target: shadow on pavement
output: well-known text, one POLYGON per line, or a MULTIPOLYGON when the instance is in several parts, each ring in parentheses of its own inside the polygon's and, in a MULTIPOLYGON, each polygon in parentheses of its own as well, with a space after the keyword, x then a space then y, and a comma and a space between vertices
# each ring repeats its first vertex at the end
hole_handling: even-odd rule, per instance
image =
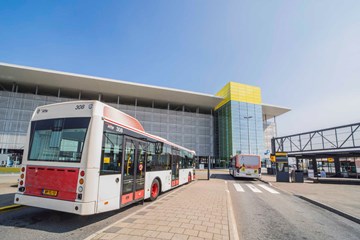
MULTIPOLYGON (((135 203, 135 204, 125 207, 121 209, 99 214, 87 216, 81 216, 73 214, 38 208, 30 207, 22 207, 12 211, 3 212, 2 214, 0 211, 0 225, 9 227, 20 228, 24 228, 43 231, 55 233, 64 233, 73 231, 87 226, 115 215, 125 211, 132 207, 140 203, 135 203)), ((112 222, 108 223, 111 224, 112 222)))
MULTIPOLYGON (((110 218, 118 214, 124 213, 129 210, 131 211, 123 216, 118 216, 115 221, 130 214, 136 210, 136 206, 142 205, 142 202, 138 202, 114 211, 107 212, 94 215, 85 216, 45 209, 25 206, 9 211, 0 212, 0 226, 3 226, 17 228, 24 228, 43 231, 53 233, 65 233, 84 228, 103 220, 109 218, 108 226, 114 222, 114 220, 110 218)), ((6 195, 6 199, 14 200, 14 194, 4 194, 0 197, 2 202, 4 196, 6 195)), ((169 193, 174 191, 176 189, 173 189, 159 195, 158 201, 169 193)), ((145 200, 144 207, 150 201, 145 200)))
POLYGON ((211 173, 210 178, 215 179, 229 180, 233 180, 234 178, 228 173, 211 173))
POLYGON ((1 194, 0 197, 0 207, 3 207, 8 206, 14 204, 14 199, 15 193, 9 193, 7 194, 1 194))
POLYGON ((215 173, 211 174, 210 178, 215 179, 229 180, 233 180, 243 182, 241 181, 246 182, 254 182, 259 181, 259 180, 251 178, 244 178, 236 177, 236 178, 232 176, 228 173, 224 173, 226 172, 222 173, 215 173))

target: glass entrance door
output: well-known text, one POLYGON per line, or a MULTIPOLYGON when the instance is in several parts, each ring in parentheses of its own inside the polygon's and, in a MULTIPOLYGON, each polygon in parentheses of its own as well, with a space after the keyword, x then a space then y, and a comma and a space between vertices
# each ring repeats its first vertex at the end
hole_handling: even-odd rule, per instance
POLYGON ((137 140, 126 138, 125 143, 125 147, 124 160, 122 172, 123 177, 122 186, 121 205, 125 205, 144 198, 145 177, 146 149, 146 143, 137 140))
POLYGON ((172 177, 171 186, 175 186, 179 185, 179 167, 180 155, 180 151, 176 149, 172 149, 171 167, 172 172, 171 175, 172 177))

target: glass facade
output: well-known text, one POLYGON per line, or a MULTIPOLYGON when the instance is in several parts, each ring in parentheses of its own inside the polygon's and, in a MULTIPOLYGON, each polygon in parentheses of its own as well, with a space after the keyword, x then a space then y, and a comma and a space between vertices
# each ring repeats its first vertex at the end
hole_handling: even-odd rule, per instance
POLYGON ((237 154, 254 154, 259 155, 263 158, 265 149, 264 142, 264 131, 261 98, 261 92, 260 88, 234 82, 230 82, 224 86, 216 95, 225 98, 215 109, 215 153, 217 158, 226 161, 223 165, 227 166, 231 157, 237 154))
POLYGON ((264 119, 263 126, 264 131, 265 149, 266 152, 270 152, 271 150, 271 139, 274 137, 276 137, 276 123, 273 121, 266 119, 264 119))
POLYGON ((243 102, 229 101, 229 102, 220 107, 215 113, 216 121, 217 147, 217 154, 220 159, 229 160, 233 156, 237 154, 254 154, 263 156, 264 152, 264 136, 263 127, 262 110, 261 105, 243 102))

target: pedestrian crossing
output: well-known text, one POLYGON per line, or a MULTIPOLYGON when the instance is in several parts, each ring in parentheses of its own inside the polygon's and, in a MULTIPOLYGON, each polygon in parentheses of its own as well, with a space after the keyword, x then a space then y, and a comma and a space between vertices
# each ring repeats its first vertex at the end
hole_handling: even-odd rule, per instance
POLYGON ((257 193, 263 193, 264 189, 267 192, 274 194, 279 194, 279 192, 272 188, 267 185, 263 184, 245 184, 241 185, 238 183, 234 183, 233 185, 236 191, 239 192, 245 192, 249 190, 252 192, 257 193), (259 189, 260 188, 262 189, 259 189))
POLYGON ((247 187, 252 191, 256 193, 261 193, 262 191, 257 188, 252 184, 246 184, 247 187))
POLYGON ((241 186, 240 184, 234 184, 234 188, 235 186, 236 191, 240 192, 244 192, 244 190, 241 186))

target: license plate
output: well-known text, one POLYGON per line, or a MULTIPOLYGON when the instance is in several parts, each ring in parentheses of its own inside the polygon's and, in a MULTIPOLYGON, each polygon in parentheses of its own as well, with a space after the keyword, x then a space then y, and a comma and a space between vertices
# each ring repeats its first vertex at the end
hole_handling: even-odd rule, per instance
POLYGON ((43 195, 54 196, 56 197, 58 195, 58 191, 54 190, 43 189, 42 192, 43 195))

